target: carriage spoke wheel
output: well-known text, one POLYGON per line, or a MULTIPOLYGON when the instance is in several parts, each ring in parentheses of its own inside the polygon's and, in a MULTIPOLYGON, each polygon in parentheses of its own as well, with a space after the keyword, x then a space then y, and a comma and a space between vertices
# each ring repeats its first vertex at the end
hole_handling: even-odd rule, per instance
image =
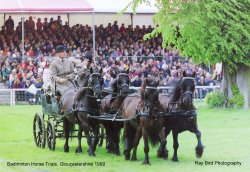
POLYGON ((46 143, 46 135, 45 126, 44 122, 43 115, 39 114, 35 114, 33 122, 33 129, 34 141, 37 147, 44 148, 46 143))
POLYGON ((55 130, 55 126, 53 121, 48 121, 47 124, 47 140, 48 148, 53 151, 55 150, 56 139, 55 130))

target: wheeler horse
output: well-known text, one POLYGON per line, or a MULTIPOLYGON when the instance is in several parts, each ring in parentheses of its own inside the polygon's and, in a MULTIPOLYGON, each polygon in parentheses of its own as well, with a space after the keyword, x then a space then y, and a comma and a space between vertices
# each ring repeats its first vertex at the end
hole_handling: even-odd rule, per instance
POLYGON ((62 113, 66 116, 63 119, 63 124, 64 134, 66 139, 64 147, 64 152, 69 152, 68 139, 69 139, 70 131, 72 131, 74 123, 79 125, 78 136, 78 146, 75 153, 81 153, 82 151, 81 143, 82 135, 82 131, 84 131, 87 141, 89 147, 88 150, 88 154, 91 156, 95 156, 95 151, 97 144, 99 140, 98 136, 99 128, 99 121, 92 119, 88 119, 88 113, 95 116, 99 116, 99 104, 98 100, 100 100, 101 96, 101 91, 103 87, 102 69, 98 72, 94 72, 92 68, 90 68, 90 72, 82 76, 83 83, 82 87, 78 90, 70 90, 65 93, 61 98, 62 113), (90 131, 92 128, 94 135, 94 143, 90 136, 90 131))
POLYGON ((119 142, 120 144, 120 131, 123 126, 122 122, 115 121, 119 114, 119 109, 123 101, 129 93, 129 86, 130 82, 129 75, 129 70, 125 71, 125 72, 115 75, 117 77, 112 82, 111 84, 112 94, 105 96, 101 101, 101 109, 102 113, 113 116, 113 120, 103 120, 102 123, 106 130, 106 140, 108 141, 107 145, 108 153, 112 153, 118 155, 120 155, 119 142))

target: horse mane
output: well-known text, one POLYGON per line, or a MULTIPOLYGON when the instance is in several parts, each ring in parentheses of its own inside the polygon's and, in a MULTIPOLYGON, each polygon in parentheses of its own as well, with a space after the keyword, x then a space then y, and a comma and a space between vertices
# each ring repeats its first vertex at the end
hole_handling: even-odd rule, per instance
POLYGON ((89 60, 87 65, 87 69, 91 69, 90 68, 93 61, 91 60, 89 60))
MULTIPOLYGON (((147 86, 152 87, 158 87, 159 83, 159 79, 158 81, 152 78, 148 79, 145 79, 142 84, 141 87, 140 92, 141 96, 141 100, 139 101, 143 102, 145 97, 144 98, 145 93, 144 95, 147 86)), ((155 103, 155 108, 156 106, 158 110, 162 110, 163 112, 163 109, 159 100, 159 97, 158 99, 155 103)))
POLYGON ((110 87, 112 90, 112 92, 117 93, 118 93, 118 87, 117 86, 118 78, 117 77, 111 82, 110 87))
POLYGON ((145 90, 147 86, 153 87, 157 87, 159 85, 159 81, 157 81, 152 78, 148 78, 146 79, 142 82, 142 83, 140 91, 141 96, 142 100, 144 97, 145 90))
MULTIPOLYGON (((80 80, 82 84, 81 83, 81 87, 87 87, 88 83, 89 76, 91 75, 90 70, 91 69, 85 69, 84 71, 80 71, 82 72, 78 74, 79 78, 79 80, 80 80)), ((98 70, 96 69, 94 69, 93 72, 98 72, 98 70)))
POLYGON ((140 91, 141 99, 144 99, 144 94, 146 87, 146 81, 145 79, 142 83, 140 91))
POLYGON ((90 75, 90 74, 89 70, 85 70, 87 71, 80 74, 79 73, 79 77, 82 82, 82 83, 81 87, 85 87, 84 88, 80 88, 77 92, 75 96, 75 100, 78 101, 79 101, 81 97, 82 97, 86 94, 86 90, 85 86, 86 88, 88 84, 88 79, 90 75))
POLYGON ((180 93, 181 91, 181 86, 180 88, 182 79, 180 79, 177 83, 174 89, 171 93, 171 95, 173 95, 170 101, 171 102, 175 102, 179 100, 181 95, 180 93))
POLYGON ((119 72, 116 70, 114 71, 112 71, 111 74, 112 77, 115 78, 110 84, 110 87, 114 93, 118 93, 119 87, 118 89, 117 83, 119 78, 119 74, 126 74, 126 72, 125 71, 119 72))
MULTIPOLYGON (((181 85, 183 80, 183 76, 177 83, 174 89, 171 94, 172 94, 172 99, 171 97, 170 102, 177 102, 181 99, 182 95, 181 90, 181 85)), ((184 75, 185 78, 193 78, 195 74, 194 72, 193 76, 191 75, 184 75)), ((188 108, 195 109, 195 107, 193 104, 188 108)), ((182 102, 180 103, 181 105, 182 107, 182 102)))
POLYGON ((75 96, 74 101, 76 102, 80 101, 81 97, 83 97, 86 93, 86 89, 84 88, 82 88, 78 91, 77 92, 75 96))

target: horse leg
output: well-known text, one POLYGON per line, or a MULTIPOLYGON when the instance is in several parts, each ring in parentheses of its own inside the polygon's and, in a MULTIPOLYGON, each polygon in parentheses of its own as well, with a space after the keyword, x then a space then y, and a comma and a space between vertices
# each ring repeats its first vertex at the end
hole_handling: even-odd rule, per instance
POLYGON ((176 131, 172 131, 173 139, 173 143, 174 141, 173 146, 174 150, 174 154, 172 158, 172 161, 176 162, 180 161, 178 160, 177 151, 179 146, 178 139, 178 132, 176 131))
POLYGON ((97 145, 99 141, 99 136, 98 138, 99 130, 100 127, 97 123, 94 127, 93 125, 94 139, 94 146, 93 144, 94 148, 94 152, 95 152, 97 145))
POLYGON ((131 161, 136 161, 137 159, 137 158, 136 154, 138 145, 140 140, 142 136, 142 131, 140 126, 137 130, 135 138, 133 142, 133 152, 132 156, 131 161))
POLYGON ((64 118, 63 121, 63 128, 65 137, 64 152, 69 152, 69 147, 68 143, 70 131, 70 123, 68 119, 64 118))
POLYGON ((83 130, 84 132, 86 137, 88 146, 89 146, 88 151, 89 156, 95 156, 92 142, 92 139, 89 132, 90 132, 90 131, 89 127, 85 126, 84 125, 83 130))
POLYGON ((130 152, 132 148, 132 140, 130 131, 132 128, 131 124, 130 126, 128 122, 124 122, 124 145, 125 143, 124 148, 124 152, 125 160, 129 160, 130 158, 130 152))
POLYGON ((107 153, 113 153, 114 151, 113 146, 114 148, 113 144, 112 135, 111 136, 112 132, 112 124, 111 124, 107 121, 106 120, 103 124, 104 128, 105 126, 106 134, 106 145, 107 153))
POLYGON ((144 164, 150 164, 149 161, 149 155, 148 157, 149 150, 149 146, 148 141, 149 143, 148 139, 149 141, 149 137, 145 127, 142 127, 142 134, 144 141, 144 151, 145 157, 143 163, 144 164))
POLYGON ((115 132, 116 128, 112 125, 114 124, 110 124, 109 127, 110 127, 109 130, 109 151, 111 154, 115 154, 116 152, 115 153, 116 148, 115 145, 116 147, 115 143, 115 139, 114 141, 115 137, 115 132))
POLYGON ((106 131, 106 145, 107 153, 111 153, 111 146, 110 135, 110 131, 108 127, 105 127, 106 131))
POLYGON ((81 125, 79 125, 78 138, 78 146, 75 151, 77 153, 82 153, 81 141, 82 137, 82 132, 83 130, 81 125))
POLYGON ((161 137, 164 137, 162 136, 159 137, 161 138, 161 142, 157 152, 157 157, 167 159, 168 157, 168 151, 166 147, 167 143, 167 136, 170 134, 171 130, 172 129, 165 129, 165 134, 164 132, 165 136, 165 141, 164 139, 163 141, 161 137))
POLYGON ((114 138, 115 152, 116 155, 120 156, 120 150, 119 146, 120 140, 120 126, 118 126, 114 128, 114 138))
MULTIPOLYGON (((168 157, 168 152, 166 148, 167 141, 166 140, 165 127, 163 127, 160 132, 159 134, 160 140, 161 140, 160 145, 157 152, 157 157, 164 158, 162 159, 167 159, 168 157)), ((169 134, 168 132, 167 135, 169 134)))
POLYGON ((204 147, 201 141, 201 133, 198 129, 197 125, 193 128, 195 129, 189 130, 193 133, 195 133, 198 141, 198 143, 196 147, 196 156, 197 158, 201 158, 202 156, 204 147))

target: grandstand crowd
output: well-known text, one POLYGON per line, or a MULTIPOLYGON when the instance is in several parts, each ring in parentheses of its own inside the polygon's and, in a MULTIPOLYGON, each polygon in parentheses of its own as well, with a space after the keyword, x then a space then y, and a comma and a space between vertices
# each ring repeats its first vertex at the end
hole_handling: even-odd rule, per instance
MULTIPOLYGON (((168 48, 162 49, 162 36, 147 40, 143 40, 143 35, 152 31, 153 27, 137 26, 134 29, 130 24, 127 28, 122 23, 119 27, 116 20, 113 24, 109 23, 108 26, 95 26, 96 32, 96 48, 97 64, 103 67, 103 75, 106 88, 112 80, 112 70, 125 70, 130 69, 131 86, 139 87, 143 79, 149 75, 158 75, 161 86, 170 86, 180 78, 184 69, 188 74, 196 70, 197 75, 195 79, 197 85, 204 86, 215 85, 215 80, 221 80, 221 65, 217 64, 211 72, 205 65, 195 65, 191 60, 186 57, 180 57, 179 52, 168 48)), ((43 84, 42 78, 44 69, 48 68, 53 58, 56 55, 55 50, 56 45, 64 45, 67 50, 68 57, 73 57, 80 60, 84 58, 86 52, 92 50, 92 28, 87 25, 82 25, 78 24, 70 27, 67 22, 63 23, 60 16, 56 19, 39 18, 35 22, 31 16, 24 23, 24 56, 22 56, 22 24, 21 20, 16 26, 10 15, 0 30, 0 68, 1 70, 0 81, 5 83, 7 88, 27 88, 33 83, 37 88, 41 88, 43 84)))

